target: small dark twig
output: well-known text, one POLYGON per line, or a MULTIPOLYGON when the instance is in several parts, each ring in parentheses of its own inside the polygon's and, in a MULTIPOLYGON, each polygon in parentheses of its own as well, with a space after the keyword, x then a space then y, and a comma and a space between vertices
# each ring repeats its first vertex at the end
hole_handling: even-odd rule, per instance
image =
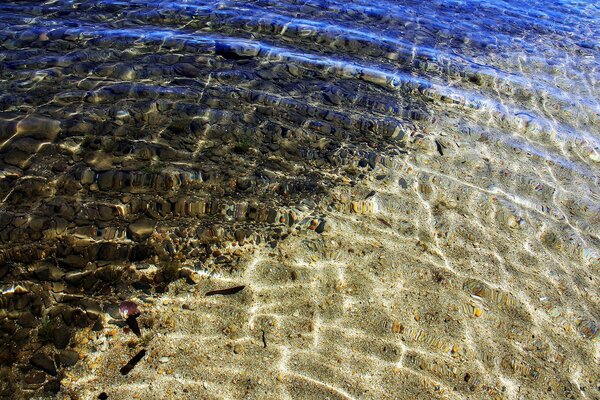
POLYGON ((205 294, 205 296, 222 295, 229 295, 234 294, 244 289, 246 285, 241 285, 243 286, 238 286, 230 288, 210 291, 205 294))
POLYGON ((379 222, 380 222, 390 228, 392 228, 392 226, 389 222, 382 218, 377 218, 379 222))
POLYGON ((123 375, 127 375, 137 364, 145 355, 146 351, 145 349, 141 349, 134 357, 133 356, 127 364, 120 369, 120 373, 123 375))

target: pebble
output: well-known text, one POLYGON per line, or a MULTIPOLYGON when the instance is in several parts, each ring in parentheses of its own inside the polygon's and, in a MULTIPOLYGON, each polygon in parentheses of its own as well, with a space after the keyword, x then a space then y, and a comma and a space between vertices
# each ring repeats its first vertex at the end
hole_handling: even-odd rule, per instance
POLYGON ((43 384, 46 380, 46 374, 42 371, 36 371, 34 370, 25 375, 24 382, 30 385, 39 385, 43 384))
POLYGON ((79 353, 75 351, 71 350, 61 350, 59 354, 59 358, 60 362, 61 365, 67 367, 72 366, 76 364, 80 357, 79 353))
POLYGON ((52 141, 55 140, 58 134, 61 130, 61 126, 60 121, 40 116, 31 115, 21 120, 17 125, 17 134, 21 136, 29 136, 35 139, 52 141))
POLYGON ((237 343, 239 344, 235 344, 233 348, 233 352, 236 354, 240 354, 244 351, 244 347, 241 344, 237 343))
POLYGON ((19 325, 23 327, 30 328, 37 326, 37 321, 35 317, 31 312, 27 311, 20 315, 17 321, 19 325))
POLYGON ((32 356, 30 360, 30 364, 37 368, 38 368, 53 376, 57 375, 57 371, 54 362, 51 357, 46 354, 42 352, 37 352, 32 356))

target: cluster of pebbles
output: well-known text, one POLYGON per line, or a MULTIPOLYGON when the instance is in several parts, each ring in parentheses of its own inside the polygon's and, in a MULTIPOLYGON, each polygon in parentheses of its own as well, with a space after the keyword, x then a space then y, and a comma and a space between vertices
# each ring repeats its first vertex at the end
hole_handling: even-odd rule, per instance
POLYGON ((0 30, 2 47, 0 113, 0 200, 0 277, 4 283, 0 315, 2 338, 2 394, 59 389, 60 367, 73 365, 79 356, 70 349, 74 328, 103 329, 101 313, 134 290, 163 290, 174 263, 198 269, 231 268, 242 253, 263 242, 273 246, 293 229, 326 230, 326 220, 316 210, 331 188, 344 179, 360 180, 363 172, 386 160, 383 153, 399 154, 411 119, 423 117, 423 107, 399 104, 379 86, 335 76, 315 66, 268 59, 254 50, 232 43, 178 38, 159 40, 119 36, 119 31, 87 35, 79 28, 56 27, 42 19, 38 25, 3 23, 0 30), (149 262, 159 266, 153 275, 135 267, 149 262))

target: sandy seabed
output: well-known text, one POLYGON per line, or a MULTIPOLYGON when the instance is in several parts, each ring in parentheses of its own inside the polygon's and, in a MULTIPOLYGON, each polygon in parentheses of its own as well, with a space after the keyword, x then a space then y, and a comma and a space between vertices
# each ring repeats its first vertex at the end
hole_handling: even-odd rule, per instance
MULTIPOLYGON (((168 294, 140 300, 142 338, 108 324, 102 332, 81 331, 78 351, 86 356, 62 380, 64 398, 95 398, 105 392, 109 399, 433 399, 599 399, 598 363, 600 354, 596 321, 598 317, 597 262, 573 237, 580 232, 556 201, 554 216, 530 206, 533 201, 508 195, 513 184, 539 168, 538 161, 501 148, 492 161, 472 154, 485 154, 486 145, 476 138, 447 136, 437 138, 451 144, 443 157, 436 153, 432 138, 414 142, 415 153, 380 166, 355 187, 340 185, 320 209, 328 224, 323 234, 298 229, 275 248, 261 247, 247 254, 237 269, 229 274, 197 272, 194 286, 180 280, 171 284, 168 294), (235 295, 204 297, 206 291, 245 284, 245 289, 235 295), (124 377, 118 370, 143 347, 147 355, 124 377), (495 173, 509 167, 515 172, 504 181, 495 173), (496 176, 496 186, 483 186, 486 176, 496 176)), ((559 194, 570 196, 580 181, 560 181, 560 169, 545 168, 539 182, 560 182, 559 194)), ((532 199, 545 189, 520 190, 532 199)))

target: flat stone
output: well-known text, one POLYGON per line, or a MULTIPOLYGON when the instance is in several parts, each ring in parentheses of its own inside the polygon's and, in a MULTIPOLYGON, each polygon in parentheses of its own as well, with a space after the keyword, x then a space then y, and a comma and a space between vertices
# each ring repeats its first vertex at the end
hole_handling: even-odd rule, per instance
POLYGON ((64 275, 63 271, 55 265, 51 263, 40 263, 35 270, 35 274, 38 279, 45 281, 59 281, 64 275))
POLYGON ((40 140, 46 140, 51 141, 55 140, 58 134, 61 130, 61 125, 59 121, 44 117, 38 116, 28 116, 17 123, 17 134, 20 136, 28 136, 40 140))
POLYGON ((116 174, 112 171, 106 171, 108 172, 103 172, 98 174, 97 183, 98 188, 102 190, 108 190, 112 189, 114 175, 116 174))
POLYGON ((3 319, 5 320, 0 321, 0 330, 10 335, 14 334, 17 330, 17 326, 15 322, 11 320, 7 319, 3 319))
MULTIPOLYGON (((17 140, 12 144, 12 148, 29 154, 33 154, 39 151, 44 142, 25 137, 17 140)), ((11 148, 11 152, 13 151, 11 148)))
POLYGON ((14 149, 9 152, 3 156, 3 161, 7 164, 15 166, 19 168, 24 169, 28 167, 31 154, 18 150, 14 149))
POLYGON ((61 350, 59 354, 59 360, 61 365, 67 367, 75 365, 79 359, 79 355, 76 351, 70 350, 61 350))
POLYGON ((41 352, 37 352, 32 356, 30 360, 30 364, 37 368, 42 370, 53 376, 56 376, 57 372, 54 362, 51 357, 41 352))
POLYGON ((142 219, 128 225, 128 230, 133 236, 143 238, 150 236, 154 231, 156 223, 152 220, 148 219, 142 219))
POLYGON ((102 260, 117 260, 120 258, 121 254, 119 245, 115 243, 103 243, 99 248, 97 255, 97 259, 102 260))
POLYGON ((44 385, 44 391, 46 392, 55 394, 59 392, 61 388, 61 384, 59 379, 54 379, 49 381, 44 385))
POLYGON ((20 344, 28 343, 31 339, 31 334, 32 329, 28 328, 21 328, 16 331, 12 337, 12 339, 16 342, 20 344))
POLYGON ((216 54, 220 55, 227 59, 232 59, 236 60, 256 57, 258 54, 260 49, 258 46, 248 45, 244 45, 236 43, 225 43, 217 42, 215 49, 216 54))
POLYGON ((81 174, 80 183, 83 184, 92 184, 94 181, 96 176, 96 172, 95 171, 88 168, 84 170, 83 170, 81 174))
POLYGON ((121 317, 120 313, 119 312, 119 305, 117 304, 105 304, 104 307, 104 312, 108 314, 111 318, 116 319, 120 319, 121 317))
POLYGON ((101 151, 96 152, 88 155, 84 160, 86 164, 93 168, 96 171, 107 171, 111 169, 113 165, 113 158, 112 156, 101 151))
POLYGON ((32 312, 26 311, 20 315, 17 321, 19 325, 23 327, 30 328, 34 328, 37 324, 37 320, 33 314, 32 312))
POLYGON ((326 227, 326 223, 325 220, 322 220, 316 228, 315 231, 316 233, 320 233, 319 234, 324 232, 326 227))
POLYGON ((68 345, 70 341, 72 334, 71 329, 61 324, 54 329, 53 336, 53 342, 57 349, 65 349, 68 345))
POLYGON ((43 384, 46 380, 46 374, 42 371, 35 371, 35 370, 30 372, 25 376, 24 380, 26 384, 33 385, 39 385, 43 384))
POLYGON ((69 255, 61 260, 62 264, 63 264, 73 269, 82 269, 87 265, 87 261, 84 257, 75 255, 69 255))

